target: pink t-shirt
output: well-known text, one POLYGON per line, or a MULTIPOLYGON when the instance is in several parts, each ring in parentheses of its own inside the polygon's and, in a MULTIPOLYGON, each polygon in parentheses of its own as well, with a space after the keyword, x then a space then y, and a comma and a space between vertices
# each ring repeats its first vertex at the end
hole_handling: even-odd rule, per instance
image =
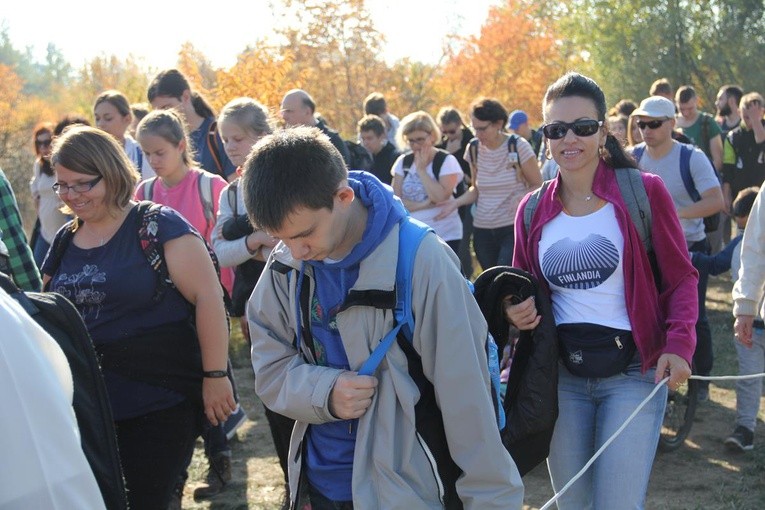
MULTIPOLYGON (((192 168, 179 183, 169 188, 161 179, 157 178, 152 191, 152 201, 173 208, 179 213, 193 226, 197 229, 207 242, 211 244, 211 237, 219 209, 219 199, 221 192, 227 185, 226 181, 218 176, 213 176, 211 182, 212 190, 213 218, 210 222, 205 218, 204 209, 200 195, 198 181, 203 170, 192 168)), ((231 268, 221 268, 221 281, 230 294, 233 284, 233 272, 231 268)), ((148 180, 140 183, 134 196, 138 200, 145 200, 144 188, 148 180)))

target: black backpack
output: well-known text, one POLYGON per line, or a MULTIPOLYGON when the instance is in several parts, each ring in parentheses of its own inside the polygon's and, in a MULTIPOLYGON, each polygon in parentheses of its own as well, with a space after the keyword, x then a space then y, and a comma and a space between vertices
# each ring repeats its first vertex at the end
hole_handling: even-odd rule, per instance
POLYGON ((67 358, 73 377, 74 388, 73 407, 79 427, 82 449, 100 489, 106 508, 118 510, 124 510, 128 508, 113 419, 105 385, 96 353, 86 326, 73 304, 62 295, 50 292, 42 293, 21 291, 6 274, 0 274, 0 285, 59 345, 67 358))
MULTIPOLYGON (((433 160, 432 165, 433 174, 436 180, 439 180, 440 171, 446 158, 450 153, 441 149, 436 149, 436 153, 433 160)), ((414 154, 411 152, 405 155, 403 161, 403 166, 404 178, 407 176, 414 162, 414 154)), ((459 197, 467 191, 467 187, 464 176, 459 181, 453 193, 454 197, 459 197)))
POLYGON ((350 159, 348 165, 350 170, 357 170, 370 171, 373 166, 373 157, 361 144, 348 140, 343 140, 346 146, 350 155, 350 159))

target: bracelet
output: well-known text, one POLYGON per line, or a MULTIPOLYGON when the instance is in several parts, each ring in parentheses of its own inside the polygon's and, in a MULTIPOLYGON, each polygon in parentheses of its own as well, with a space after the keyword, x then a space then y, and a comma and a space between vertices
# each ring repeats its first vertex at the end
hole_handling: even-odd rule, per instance
POLYGON ((203 377, 208 378, 223 378, 228 376, 227 371, 223 370, 215 370, 213 371, 204 371, 203 373, 203 377))

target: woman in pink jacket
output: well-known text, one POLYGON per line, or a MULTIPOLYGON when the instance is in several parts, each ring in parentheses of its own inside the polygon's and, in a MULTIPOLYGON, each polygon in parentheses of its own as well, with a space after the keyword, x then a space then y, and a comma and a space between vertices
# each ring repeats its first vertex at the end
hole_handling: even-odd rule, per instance
MULTIPOLYGON (((695 346, 694 326, 697 313, 696 270, 692 267, 672 200, 660 178, 647 174, 639 174, 651 207, 652 254, 646 251, 620 191, 615 172, 629 172, 637 166, 607 129, 605 96, 594 80, 570 72, 548 88, 543 105, 548 156, 560 166, 560 175, 543 189, 527 231, 523 216, 529 195, 520 204, 516 220, 514 266, 533 272, 550 294, 559 341, 561 363, 558 382, 559 413, 550 447, 548 466, 554 490, 560 491, 651 392, 658 381, 669 375, 669 388, 676 389, 690 376, 690 362, 695 346), (655 258, 656 281, 651 262, 655 258)), ((663 418, 667 390, 664 386, 574 485, 558 501, 559 509, 604 508, 642 508, 663 418)), ((509 320, 521 330, 534 328, 541 320, 531 299, 505 308, 509 320)))

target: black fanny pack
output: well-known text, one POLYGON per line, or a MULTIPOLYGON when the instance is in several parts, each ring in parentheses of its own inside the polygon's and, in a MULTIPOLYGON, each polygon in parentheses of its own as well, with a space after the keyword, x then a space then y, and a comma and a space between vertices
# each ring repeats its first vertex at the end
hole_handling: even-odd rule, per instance
POLYGON ((622 372, 628 367, 636 352, 636 348, 631 331, 617 329, 590 323, 573 323, 559 325, 556 330, 560 346, 560 355, 565 366, 574 376, 593 378, 607 378, 622 372))

